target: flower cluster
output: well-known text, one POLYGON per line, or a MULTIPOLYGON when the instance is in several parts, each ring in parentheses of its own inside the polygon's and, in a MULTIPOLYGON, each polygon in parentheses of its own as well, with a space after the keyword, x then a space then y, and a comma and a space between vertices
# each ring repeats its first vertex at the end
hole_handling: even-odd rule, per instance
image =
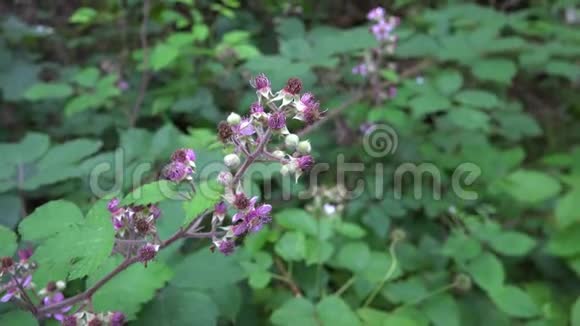
POLYGON ((195 152, 191 149, 179 149, 174 152, 171 158, 171 162, 164 167, 162 173, 165 178, 171 181, 176 182, 181 182, 185 180, 192 181, 196 166, 195 163, 196 157, 195 152))
POLYGON ((125 315, 121 312, 113 312, 101 313, 97 314, 85 311, 81 311, 69 316, 65 316, 62 321, 62 326, 79 326, 83 325, 92 326, 102 326, 106 325, 111 326, 122 326, 125 322, 125 315))
POLYGON ((152 204, 147 205, 127 206, 121 206, 120 201, 116 198, 112 198, 108 204, 108 209, 111 214, 111 221, 116 233, 116 250, 128 256, 136 253, 142 263, 146 263, 154 258, 159 248, 156 225, 156 221, 160 218, 161 212, 157 206, 152 204))
POLYGON ((258 202, 258 197, 248 196, 242 188, 241 183, 244 173, 254 161, 272 161, 281 163, 280 172, 284 175, 294 175, 296 179, 314 166, 314 158, 310 155, 311 147, 309 141, 301 141, 299 136, 288 131, 287 122, 289 118, 299 120, 308 125, 315 123, 321 116, 320 104, 311 92, 302 93, 303 84, 299 78, 290 78, 282 89, 276 92, 272 91, 270 80, 263 74, 259 74, 249 82, 256 91, 257 101, 251 104, 248 115, 244 117, 232 112, 227 118, 218 125, 218 137, 232 151, 224 157, 224 163, 227 169, 218 175, 218 182, 225 187, 223 201, 215 205, 212 222, 213 230, 220 228, 225 232, 213 237, 214 247, 226 255, 233 252, 237 243, 247 234, 259 231, 263 226, 271 221, 270 213, 272 209, 271 205, 258 202), (234 211, 228 226, 224 225, 229 208, 234 211), (279 147, 271 149, 268 144, 279 139, 279 147))
POLYGON ((386 54, 391 54, 395 51, 397 40, 397 36, 392 33, 400 23, 400 18, 393 16, 387 16, 385 9, 381 7, 378 7, 371 10, 367 15, 368 20, 374 24, 369 28, 371 32, 380 43, 378 47, 367 54, 364 61, 352 68, 352 73, 358 75, 365 76, 378 71, 381 66, 380 59, 386 54))
POLYGON ((14 261, 13 257, 4 257, 0 258, 0 279, 6 279, 6 283, 4 285, 0 285, 0 293, 4 292, 0 298, 0 302, 7 302, 13 299, 21 299, 22 295, 19 288, 21 287, 26 290, 34 288, 34 284, 32 281, 32 273, 37 266, 29 260, 33 253, 32 249, 24 249, 18 251, 19 261, 14 261))
MULTIPOLYGON (((62 302, 66 298, 62 292, 65 288, 67 284, 63 281, 58 281, 56 282, 49 282, 46 287, 40 290, 38 294, 42 299, 42 304, 46 306, 62 302)), ((63 321, 65 317, 65 313, 71 309, 70 305, 62 308, 57 312, 50 314, 44 315, 48 318, 53 318, 59 321, 63 321)))

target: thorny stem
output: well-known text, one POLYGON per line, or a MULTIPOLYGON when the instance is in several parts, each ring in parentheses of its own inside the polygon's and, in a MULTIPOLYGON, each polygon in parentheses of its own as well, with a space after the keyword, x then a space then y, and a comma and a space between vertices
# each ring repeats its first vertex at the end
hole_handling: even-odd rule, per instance
POLYGON ((264 152, 265 145, 269 140, 271 136, 271 131, 269 128, 264 135, 263 135, 254 152, 249 155, 236 173, 231 184, 235 186, 240 180, 242 176, 253 162, 264 152))
POLYGON ((36 307, 28 295, 24 288, 20 282, 15 276, 16 275, 12 275, 12 278, 22 295, 22 296, 30 311, 35 314, 37 311, 36 307))
MULTIPOLYGON (((81 293, 57 303, 40 307, 34 313, 39 317, 56 312, 65 307, 73 305, 85 300, 89 300, 93 294, 108 282, 129 267, 139 261, 139 257, 130 257, 132 258, 127 258, 114 269, 94 284, 93 286, 81 293)), ((212 212, 206 211, 193 220, 185 227, 181 228, 177 231, 168 239, 161 243, 160 250, 164 249, 179 239, 191 237, 195 234, 188 234, 189 231, 197 228, 206 217, 212 212)))

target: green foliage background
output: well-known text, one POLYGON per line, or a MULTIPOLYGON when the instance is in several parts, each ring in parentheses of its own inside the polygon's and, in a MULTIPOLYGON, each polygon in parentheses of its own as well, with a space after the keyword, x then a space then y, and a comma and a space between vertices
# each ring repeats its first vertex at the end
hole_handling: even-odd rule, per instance
MULTIPOLYGON (((402 19, 395 56, 396 69, 383 69, 383 77, 398 85, 397 97, 377 105, 368 94, 309 135, 316 159, 336 169, 336 154, 344 154, 346 161, 366 163, 366 172, 348 175, 347 184, 362 178, 369 184, 361 195, 340 204, 345 208, 328 217, 320 200, 281 199, 285 190, 297 194, 306 187, 301 182, 287 189, 275 166, 258 166, 261 176, 248 181, 254 194, 259 195, 265 182, 273 182, 273 224, 252 237, 231 257, 210 253, 204 241, 181 241, 164 250, 148 267, 134 265, 96 293, 92 299, 96 311, 122 310, 135 325, 580 325, 580 102, 580 7, 576 1, 429 1, 397 0, 382 5, 402 19), (399 165, 430 163, 440 170, 442 198, 413 196, 412 183, 406 183, 402 199, 394 195, 392 175, 399 165), (376 159, 364 152, 359 127, 363 122, 387 123, 398 132, 398 150, 390 156, 376 159), (478 194, 477 200, 463 200, 452 191, 452 172, 465 161, 480 167, 481 175, 468 188, 478 194), (385 175, 383 196, 373 196, 377 162, 385 175), (392 245, 392 230, 404 230, 407 238, 392 245), (457 287, 457 275, 469 276, 471 288, 457 287), (368 306, 365 301, 378 286, 379 294, 368 306)), ((199 169, 221 159, 223 152, 215 143, 215 125, 231 111, 245 114, 255 97, 247 82, 254 73, 265 72, 278 90, 289 76, 298 76, 331 113, 364 87, 366 81, 350 72, 365 50, 376 45, 365 16, 376 3, 369 1, 165 1, 113 0, 107 1, 3 1, 0 11, 0 256, 13 255, 19 247, 38 246, 33 257, 40 265, 33 278, 39 289, 51 280, 69 280, 66 296, 75 295, 115 267, 119 257, 110 256, 114 236, 103 198, 118 194, 126 203, 135 201, 129 193, 142 184, 140 203, 159 202, 164 215, 157 226, 162 240, 214 202, 215 198, 196 198, 189 204, 163 198, 159 192, 158 172, 175 148, 192 147, 197 151, 199 169), (102 194, 93 193, 90 186, 96 169, 102 194)), ((0 325, 35 325, 35 319, 11 304, 0 304, 0 325)), ((337 185, 332 173, 326 173, 320 183, 328 188, 337 185)), ((427 182, 422 192, 429 195, 433 188, 427 182)))

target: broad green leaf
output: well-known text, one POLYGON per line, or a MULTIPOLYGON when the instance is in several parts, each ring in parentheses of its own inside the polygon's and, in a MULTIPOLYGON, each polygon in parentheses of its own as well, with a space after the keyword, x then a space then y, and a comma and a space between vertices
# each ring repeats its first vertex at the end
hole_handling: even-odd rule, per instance
POLYGON ((93 272, 110 256, 114 243, 114 234, 111 230, 111 225, 103 226, 88 224, 85 225, 71 226, 63 229, 58 235, 45 241, 41 246, 37 248, 34 254, 34 258, 39 264, 39 270, 35 276, 42 273, 42 281, 58 280, 60 277, 68 275, 68 279, 73 279, 80 278, 93 272), (64 271, 66 275, 61 275, 64 271))
POLYGON ((505 191, 518 200, 525 203, 538 203, 553 197, 559 193, 561 189, 560 183, 554 178, 549 175, 542 172, 529 170, 520 169, 509 175, 502 186, 505 191))
POLYGON ((461 326, 460 314, 460 310, 457 303, 451 295, 446 294, 444 295, 438 295, 433 297, 424 303, 421 310, 424 312, 435 326, 461 326))
POLYGON ((166 67, 172 63, 178 57, 179 53, 179 49, 172 45, 164 43, 158 43, 152 51, 150 59, 151 61, 151 66, 153 70, 157 71, 162 69, 166 67))
MULTIPOLYGON (((142 264, 136 263, 114 277, 93 295, 92 300, 96 312, 122 311, 126 316, 128 320, 134 320, 142 305, 153 298, 158 290, 172 277, 172 272, 168 267, 158 262, 150 262, 146 267, 142 264)), ((112 257, 95 273, 90 275, 87 281, 88 286, 92 286, 99 280, 121 263, 122 259, 119 257, 112 257)))
POLYGON ((220 316, 224 317, 234 325, 242 307, 242 291, 238 285, 229 285, 209 290, 209 294, 213 301, 217 306, 220 311, 220 316))
POLYGON ((486 80, 493 81, 505 84, 510 84, 512 79, 515 75, 517 71, 517 67, 512 61, 504 59, 487 59, 475 62, 472 66, 472 72, 475 76, 481 80, 486 80))
POLYGON ((16 234, 11 230, 1 225, 0 226, 0 257, 8 256, 12 256, 16 250, 17 246, 17 241, 16 234))
POLYGON ((475 109, 471 108, 457 108, 449 111, 447 116, 452 123, 457 126, 461 128, 468 130, 480 130, 487 131, 490 129, 489 116, 485 113, 475 109))
POLYGON ((30 313, 25 311, 19 310, 15 310, 0 315, 0 325, 13 326, 35 326, 39 325, 37 319, 30 313))
POLYGON ((389 313, 379 310, 368 308, 361 308, 357 310, 358 317, 362 320, 364 326, 383 326, 386 320, 390 317, 389 313))
POLYGON ((82 139, 75 140, 51 147, 44 157, 42 157, 38 163, 39 169, 46 169, 52 167, 61 167, 66 164, 75 163, 98 151, 102 147, 102 142, 93 140, 82 139))
POLYGON ((426 93, 418 96, 412 99, 409 103, 415 118, 420 118, 427 114, 445 110, 450 108, 451 104, 449 100, 445 97, 441 95, 434 93, 426 93))
POLYGON ((71 225, 79 223, 83 221, 83 215, 79 208, 73 203, 63 200, 55 200, 47 203, 37 208, 26 218, 19 224, 19 231, 24 240, 38 240, 50 237, 55 234, 64 230, 71 225))
POLYGON ((280 225, 291 230, 299 231, 312 236, 317 236, 318 230, 317 222, 311 214, 302 209, 295 209, 293 208, 280 211, 279 213, 275 214, 274 219, 275 222, 280 225))
POLYGON ((94 87, 98 80, 100 75, 99 70, 95 67, 90 67, 84 69, 80 71, 74 76, 73 80, 80 85, 87 88, 94 87))
POLYGON ((144 313, 139 317, 138 325, 149 325, 153 326, 166 325, 193 325, 204 326, 217 325, 218 312, 218 307, 208 295, 202 292, 190 289, 181 289, 170 286, 161 291, 152 302, 143 309, 144 313))
POLYGON ((321 240, 313 239, 310 238, 306 240, 306 252, 305 256, 307 265, 313 265, 311 264, 321 263, 325 262, 330 259, 334 251, 334 246, 329 242, 321 240))
POLYGON ((152 203, 157 203, 167 199, 181 199, 175 190, 175 184, 170 181, 166 180, 159 180, 154 182, 146 184, 136 189, 126 196, 122 201, 122 205, 127 205, 131 204, 136 205, 144 205, 152 203))
POLYGON ((0 163, 11 164, 19 164, 33 162, 39 158, 48 150, 50 143, 49 137, 45 134, 30 132, 18 143, 0 144, 0 152, 2 153, 2 157, 0 157, 0 163))
POLYGON ((458 91, 461 87, 463 83, 463 78, 460 72, 453 70, 447 70, 440 72, 437 76, 436 81, 436 85, 439 91, 445 95, 450 95, 458 91))
POLYGON ((528 254, 536 245, 536 241, 532 238, 526 234, 515 231, 508 231, 504 232, 500 232, 491 236, 487 238, 487 240, 492 248, 499 253, 506 255, 513 256, 523 256, 528 254))
POLYGON ((442 253, 447 256, 452 257, 456 260, 461 262, 469 259, 474 258, 480 255, 482 249, 480 243, 475 239, 461 232, 453 232, 444 244, 442 248, 442 253))
POLYGON ((356 239, 364 237, 366 234, 366 230, 356 224, 352 223, 344 222, 340 222, 335 227, 338 233, 349 238, 356 239))
POLYGON ((22 210, 22 203, 19 197, 15 195, 6 194, 4 195, 0 195, 0 210, 2 213, 0 216, 0 225, 6 226, 10 229, 14 229, 19 221, 22 210))
POLYGON ((500 260, 494 255, 492 253, 485 252, 466 265, 467 270, 473 279, 475 283, 485 290, 491 292, 502 288, 505 278, 504 268, 500 260))
POLYGON ((411 278, 404 280, 392 283, 388 283, 382 291, 382 293, 390 302, 395 303, 410 303, 414 302, 418 299, 423 297, 427 295, 429 291, 422 280, 418 277, 411 277, 411 278))
POLYGON ((276 243, 275 248, 276 253, 286 260, 298 261, 304 259, 306 254, 306 239, 303 233, 295 232, 289 232, 284 234, 280 240, 276 243))
POLYGON ((216 203, 220 200, 223 189, 215 180, 209 180, 198 185, 196 191, 192 200, 186 201, 183 204, 185 212, 185 219, 182 225, 185 225, 197 218, 205 211, 213 208, 216 203))
POLYGON ((34 85, 25 92, 25 98, 32 101, 45 100, 60 99, 68 97, 73 94, 73 90, 71 86, 67 84, 61 83, 39 83, 34 85))
POLYGON ((81 24, 85 24, 89 23, 95 19, 95 18, 98 14, 96 10, 92 8, 88 7, 82 7, 80 8, 79 8, 73 13, 69 19, 69 22, 74 23, 81 24))
POLYGON ((498 307, 502 311, 513 317, 526 318, 536 317, 540 312, 538 308, 527 293, 515 286, 506 286, 494 290, 490 295, 492 300, 498 307))
POLYGON ((320 324, 315 317, 315 306, 308 300, 304 298, 292 298, 284 303, 281 307, 275 310, 270 317, 271 322, 275 325, 286 326, 300 325, 303 326, 320 326, 320 324))
POLYGON ((214 288, 236 283, 244 278, 243 272, 236 259, 232 256, 225 256, 219 252, 213 253, 207 248, 203 248, 193 254, 189 255, 174 268, 175 276, 171 281, 171 285, 181 289, 207 289, 214 288))
POLYGON ((580 221, 580 212, 577 208, 577 205, 580 201, 580 189, 576 189, 569 192, 559 199, 556 204, 555 213, 559 227, 564 228, 569 226, 580 221))
POLYGON ((371 257, 371 253, 369 248, 367 244, 363 242, 352 242, 348 243, 341 247, 336 258, 336 261, 339 266, 346 268, 354 272, 362 272, 368 265, 370 261, 371 257))
POLYGON ((577 240, 580 238, 580 224, 575 224, 567 228, 557 232, 551 235, 547 245, 546 250, 553 255, 569 257, 580 253, 580 241, 577 240))
MULTIPOLYGON (((383 280, 385 276, 392 267, 393 261, 391 255, 390 257, 387 253, 375 251, 371 252, 369 264, 368 264, 361 273, 362 277, 371 282, 377 284, 383 280)), ((395 269, 394 274, 390 276, 390 279, 395 279, 401 276, 402 272, 400 262, 394 267, 395 269)))
POLYGON ((323 325, 328 326, 354 326, 361 325, 360 321, 357 316, 345 302, 339 296, 327 296, 319 302, 316 308, 318 318, 323 325))
POLYGON ((460 103, 475 107, 488 109, 498 107, 499 101, 495 94, 486 91, 480 90, 463 90, 455 95, 455 100, 460 103))

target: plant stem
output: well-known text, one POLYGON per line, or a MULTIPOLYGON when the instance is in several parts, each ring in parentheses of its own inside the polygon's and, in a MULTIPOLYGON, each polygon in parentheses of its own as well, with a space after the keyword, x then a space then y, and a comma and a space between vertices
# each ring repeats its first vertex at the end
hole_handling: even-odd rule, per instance
POLYGON ((356 275, 354 275, 346 281, 335 293, 336 296, 339 296, 347 290, 354 282, 356 278, 356 275))
POLYGON ((378 287, 376 287, 372 293, 365 302, 363 308, 369 306, 378 294, 383 288, 386 283, 392 276, 396 270, 398 264, 395 251, 395 247, 398 240, 393 240, 389 248, 389 252, 391 256, 392 261, 390 266, 378 287))

